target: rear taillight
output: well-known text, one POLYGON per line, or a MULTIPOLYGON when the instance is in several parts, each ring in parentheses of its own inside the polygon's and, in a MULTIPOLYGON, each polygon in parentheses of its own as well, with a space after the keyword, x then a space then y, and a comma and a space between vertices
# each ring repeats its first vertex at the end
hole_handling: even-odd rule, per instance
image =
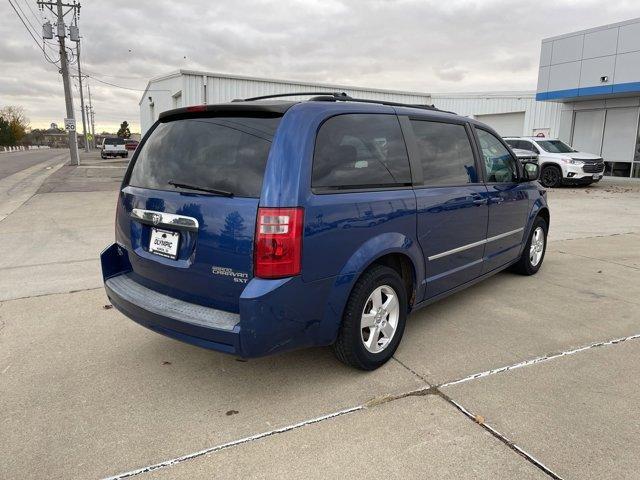
POLYGON ((300 207, 293 208, 259 208, 256 224, 255 250, 254 255, 255 267, 254 276, 264 278, 278 278, 298 275, 301 270, 302 236, 304 210, 300 207))

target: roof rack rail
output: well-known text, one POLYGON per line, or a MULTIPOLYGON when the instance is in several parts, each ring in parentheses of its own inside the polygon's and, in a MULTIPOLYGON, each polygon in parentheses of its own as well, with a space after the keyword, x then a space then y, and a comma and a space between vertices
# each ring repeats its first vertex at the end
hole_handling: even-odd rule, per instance
POLYGON ((300 96, 323 95, 336 95, 332 92, 300 92, 296 93, 287 93, 267 95, 254 97, 243 99, 237 99, 231 100, 234 102, 252 101, 268 99, 275 98, 287 97, 300 96))
POLYGON ((308 101, 346 101, 363 103, 378 104, 390 106, 406 107, 455 114, 455 112, 448 111, 439 109, 433 105, 425 104, 412 104, 380 100, 376 100, 356 98, 350 96, 344 92, 300 92, 296 93, 291 93, 275 94, 242 99, 232 100, 235 102, 248 101, 252 101, 275 98, 298 96, 308 96, 315 95, 308 101))

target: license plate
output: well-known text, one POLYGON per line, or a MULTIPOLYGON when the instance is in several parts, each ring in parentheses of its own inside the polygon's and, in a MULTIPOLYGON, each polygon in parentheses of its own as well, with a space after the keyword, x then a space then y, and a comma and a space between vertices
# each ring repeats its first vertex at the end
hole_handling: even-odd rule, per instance
POLYGON ((594 180, 599 180, 602 176, 602 174, 594 174, 593 177, 594 180))
POLYGON ((152 226, 149 248, 149 252, 169 258, 176 259, 178 250, 180 235, 178 232, 171 231, 154 228, 152 226))

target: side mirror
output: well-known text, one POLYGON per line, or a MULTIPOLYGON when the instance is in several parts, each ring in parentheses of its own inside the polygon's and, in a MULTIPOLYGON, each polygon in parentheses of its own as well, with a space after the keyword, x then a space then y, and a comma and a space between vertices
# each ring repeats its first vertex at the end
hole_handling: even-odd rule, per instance
POLYGON ((534 181, 538 179, 540 171, 538 163, 528 162, 524 162, 522 165, 522 182, 534 181))

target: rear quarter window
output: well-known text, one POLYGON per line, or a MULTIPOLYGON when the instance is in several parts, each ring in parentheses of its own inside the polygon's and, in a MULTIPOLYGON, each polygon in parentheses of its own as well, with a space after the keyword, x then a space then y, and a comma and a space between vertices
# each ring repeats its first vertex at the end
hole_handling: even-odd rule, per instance
POLYGON ((256 198, 260 196, 266 163, 274 134, 280 121, 280 117, 208 117, 206 118, 184 118, 158 124, 140 149, 129 179, 129 185, 145 188, 165 190, 176 190, 169 182, 179 183, 228 191, 237 196, 256 198))
POLYGON ((351 189, 402 186, 411 184, 411 177, 408 156, 398 119, 395 115, 373 114, 345 114, 330 118, 321 126, 316 139, 313 164, 312 187, 317 188, 351 189))

